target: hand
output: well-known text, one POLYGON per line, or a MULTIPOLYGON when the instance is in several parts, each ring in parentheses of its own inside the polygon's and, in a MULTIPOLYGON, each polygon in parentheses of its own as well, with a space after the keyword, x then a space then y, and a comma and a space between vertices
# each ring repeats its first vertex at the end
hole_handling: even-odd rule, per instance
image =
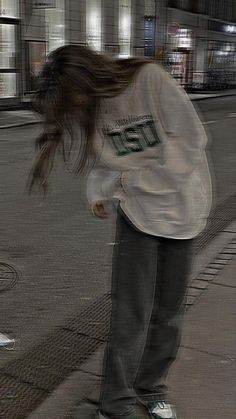
POLYGON ((92 212, 96 217, 104 219, 109 217, 109 213, 108 212, 105 208, 105 202, 107 201, 97 201, 91 208, 92 212))

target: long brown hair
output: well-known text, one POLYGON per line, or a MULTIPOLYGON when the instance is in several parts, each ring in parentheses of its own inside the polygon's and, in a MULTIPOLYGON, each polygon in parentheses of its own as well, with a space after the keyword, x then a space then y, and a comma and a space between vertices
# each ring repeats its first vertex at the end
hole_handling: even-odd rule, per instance
POLYGON ((61 151, 65 162, 71 152, 66 153, 64 132, 69 132, 72 144, 74 140, 74 134, 71 121, 72 114, 78 120, 81 132, 81 138, 76 167, 78 173, 82 172, 89 158, 93 156, 93 141, 96 118, 99 112, 99 105, 102 98, 113 97, 120 93, 131 83, 140 67, 149 62, 146 58, 137 57, 121 59, 98 53, 86 46, 76 45, 66 45, 55 50, 49 54, 38 78, 38 88, 35 95, 34 106, 35 110, 43 116, 43 132, 36 140, 36 146, 37 154, 29 177, 29 192, 35 185, 46 191, 47 187, 47 180, 52 170, 57 149, 61 151))

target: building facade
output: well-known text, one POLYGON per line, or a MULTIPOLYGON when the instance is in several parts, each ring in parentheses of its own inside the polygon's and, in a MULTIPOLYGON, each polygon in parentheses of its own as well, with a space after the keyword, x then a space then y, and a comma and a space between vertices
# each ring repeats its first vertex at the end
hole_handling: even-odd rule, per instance
POLYGON ((222 1, 218 0, 169 0, 166 9, 167 31, 166 54, 166 63, 169 67, 171 72, 179 81, 183 85, 190 89, 213 89, 234 88, 236 81, 236 4, 235 0, 226 0, 222 1))
POLYGON ((236 77, 236 0, 159 0, 18 0, 0 0, 0 106, 13 106, 27 100, 35 89, 35 80, 48 52, 66 43, 88 44, 97 50, 125 57, 132 55, 144 55, 162 61, 180 84, 189 89, 199 89, 204 88, 213 89, 234 87, 236 77))
POLYGON ((18 2, 13 0, 0 0, 0 101, 3 100, 10 104, 14 103, 15 99, 20 88, 20 58, 19 54, 20 48, 20 11, 18 2))
POLYGON ((143 0, 120 0, 114 1, 104 0, 0 0, 0 107, 20 104, 21 100, 25 101, 34 90, 36 77, 48 52, 67 43, 88 44, 94 49, 125 57, 132 55, 144 55, 144 10, 145 6, 143 0))

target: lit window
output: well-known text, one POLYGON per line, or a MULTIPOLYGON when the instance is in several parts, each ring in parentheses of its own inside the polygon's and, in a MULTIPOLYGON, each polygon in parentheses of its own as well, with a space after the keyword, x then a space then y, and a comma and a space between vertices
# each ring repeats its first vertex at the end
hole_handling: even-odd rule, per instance
POLYGON ((47 25, 47 48, 49 52, 65 44, 65 0, 55 0, 56 7, 54 8, 45 9, 45 13, 47 25))
POLYGON ((86 33, 87 43, 88 43, 90 47, 94 48, 96 50, 100 51, 102 46, 101 31, 101 0, 87 0, 86 3, 86 33))
POLYGON ((0 68, 10 69, 14 69, 15 67, 15 25, 5 24, 0 24, 0 37, 1 41, 0 48, 0 68))
POLYGON ((120 52, 119 56, 122 57, 129 57, 131 52, 131 0, 120 0, 119 3, 119 38, 120 52))
POLYGON ((19 17, 19 4, 18 0, 0 0, 0 17, 17 18, 19 17))
POLYGON ((8 98, 15 97, 16 95, 16 74, 14 73, 0 73, 0 98, 8 98))

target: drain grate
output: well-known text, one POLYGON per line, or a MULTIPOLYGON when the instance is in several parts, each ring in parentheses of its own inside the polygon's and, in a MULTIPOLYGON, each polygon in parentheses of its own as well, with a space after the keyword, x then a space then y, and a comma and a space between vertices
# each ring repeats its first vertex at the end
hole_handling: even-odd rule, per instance
POLYGON ((0 263, 0 293, 3 292, 7 291, 13 288, 15 285, 19 277, 17 272, 15 268, 12 266, 8 264, 1 262, 0 263))
POLYGON ((25 383, 19 380, 9 376, 5 375, 1 378, 0 389, 1 396, 0 405, 0 418, 5 419, 9 418, 20 419, 26 418, 28 414, 32 411, 32 399, 36 406, 37 405, 48 396, 48 392, 37 388, 34 388, 31 384, 25 383))
POLYGON ((27 417, 51 392, 56 387, 73 371, 74 371, 89 357, 98 349, 102 342, 106 341, 109 329, 110 305, 110 295, 106 294, 96 301, 79 315, 72 319, 64 326, 48 337, 42 343, 32 350, 25 354, 23 358, 12 362, 1 369, 0 382, 1 395, 0 406, 0 417, 6 419, 22 419, 27 417))
POLYGON ((206 228, 197 238, 195 242, 196 246, 196 250, 199 251, 207 245, 217 234, 225 229, 232 221, 236 220, 236 194, 231 195, 225 200, 216 207, 212 211, 209 218, 208 224, 206 228))
MULTIPOLYGON (((109 324, 111 304, 110 294, 107 294, 98 299, 85 310, 69 321, 63 326, 50 335, 39 345, 32 349, 21 358, 10 363, 0 370, 0 389, 1 393, 0 408, 0 417, 6 419, 22 419, 27 417, 71 372, 76 370, 80 365, 98 349, 102 342, 106 341, 109 329, 109 324)), ((217 257, 190 285, 186 301, 186 309, 190 308, 207 288, 210 282, 236 254, 236 240, 233 240, 217 257)), ((205 246, 218 232, 223 230, 228 224, 236 218, 236 195, 231 196, 212 212, 208 228, 196 239, 196 246, 197 252, 205 246)))

